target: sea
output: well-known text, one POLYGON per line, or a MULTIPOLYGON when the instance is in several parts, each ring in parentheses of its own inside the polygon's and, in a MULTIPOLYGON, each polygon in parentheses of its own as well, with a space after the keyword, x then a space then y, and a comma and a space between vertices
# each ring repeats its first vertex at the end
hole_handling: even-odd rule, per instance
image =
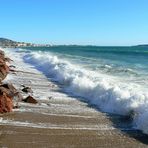
POLYGON ((59 85, 64 93, 68 94, 88 103, 89 105, 94 107, 103 112, 128 116, 132 117, 133 126, 141 130, 148 135, 148 46, 139 46, 121 47, 117 47, 89 46, 77 46, 73 45, 69 46, 62 46, 38 47, 33 47, 14 49, 14 53, 21 54, 24 62, 29 64, 33 66, 38 70, 42 72, 49 80, 59 85))

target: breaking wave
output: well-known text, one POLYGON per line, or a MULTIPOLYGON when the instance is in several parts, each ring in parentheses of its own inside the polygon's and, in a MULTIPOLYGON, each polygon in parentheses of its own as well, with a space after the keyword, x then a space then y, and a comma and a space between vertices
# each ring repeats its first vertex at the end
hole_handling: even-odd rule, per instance
POLYGON ((133 126, 138 129, 142 130, 143 132, 148 134, 148 93, 139 85, 132 82, 127 83, 116 77, 85 69, 78 65, 71 64, 69 61, 63 60, 52 54, 48 52, 43 52, 38 51, 34 52, 26 53, 24 57, 23 56, 24 61, 33 65, 39 70, 43 72, 45 75, 63 85, 66 91, 76 96, 80 96, 83 98, 89 103, 96 106, 100 109, 106 112, 118 114, 123 115, 131 115, 133 119, 133 126))

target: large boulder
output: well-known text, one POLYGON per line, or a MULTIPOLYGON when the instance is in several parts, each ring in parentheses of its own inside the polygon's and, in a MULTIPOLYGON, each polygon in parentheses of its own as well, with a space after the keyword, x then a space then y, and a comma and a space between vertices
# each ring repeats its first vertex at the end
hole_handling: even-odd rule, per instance
POLYGON ((0 86, 0 90, 1 92, 5 92, 8 96, 13 97, 17 95, 18 93, 17 89, 10 83, 5 83, 7 84, 1 84, 0 86))
POLYGON ((0 92, 0 113, 2 113, 11 112, 13 108, 13 104, 12 97, 9 97, 6 93, 2 92, 0 92))
POLYGON ((0 85, 1 83, 0 88, 0 113, 11 112, 13 108, 13 100, 12 100, 14 96, 18 96, 20 100, 21 96, 22 95, 20 95, 12 84, 2 84, 2 82, 6 77, 9 72, 9 68, 6 63, 6 62, 10 62, 12 60, 10 59, 5 57, 5 56, 4 52, 0 50, 0 85))
POLYGON ((14 106, 13 105, 13 97, 16 96, 17 96, 19 100, 22 100, 22 96, 21 95, 17 90, 12 84, 3 84, 1 85, 0 86, 0 113, 11 112, 14 106))

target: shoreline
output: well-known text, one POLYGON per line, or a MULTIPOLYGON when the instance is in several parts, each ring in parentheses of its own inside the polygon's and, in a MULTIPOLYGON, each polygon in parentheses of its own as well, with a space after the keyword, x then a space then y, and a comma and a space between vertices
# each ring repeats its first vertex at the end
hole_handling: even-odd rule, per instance
MULTIPOLYGON (((24 63, 23 64, 23 60, 18 63, 14 58, 14 63, 12 64, 16 66, 15 74, 13 73, 9 74, 7 81, 15 85, 17 89, 21 90, 21 84, 31 87, 33 91, 33 97, 38 100, 38 104, 32 104, 21 102, 19 102, 19 108, 12 110, 15 112, 0 115, 0 121, 4 125, 0 125, 1 129, 0 140, 0 147, 66 147, 119 147, 147 147, 147 135, 143 134, 137 130, 131 128, 130 122, 125 119, 121 116, 112 116, 94 109, 95 108, 88 107, 88 104, 71 97, 66 94, 59 92, 59 89, 57 85, 51 82, 40 72, 35 69, 31 66, 24 63), (34 127, 36 126, 40 128, 34 127), (18 66, 21 65, 22 67, 18 66)), ((21 92, 23 96, 29 95, 21 92)))

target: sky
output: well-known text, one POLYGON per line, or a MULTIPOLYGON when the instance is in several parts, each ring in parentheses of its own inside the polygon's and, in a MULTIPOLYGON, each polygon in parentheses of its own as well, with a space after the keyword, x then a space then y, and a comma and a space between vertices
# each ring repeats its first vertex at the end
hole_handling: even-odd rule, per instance
POLYGON ((121 45, 125 46, 127 45, 148 44, 148 0, 0 0, 0 37, 3 37, 18 41, 21 41, 37 43, 61 44, 96 45, 110 46, 117 45, 121 45))

